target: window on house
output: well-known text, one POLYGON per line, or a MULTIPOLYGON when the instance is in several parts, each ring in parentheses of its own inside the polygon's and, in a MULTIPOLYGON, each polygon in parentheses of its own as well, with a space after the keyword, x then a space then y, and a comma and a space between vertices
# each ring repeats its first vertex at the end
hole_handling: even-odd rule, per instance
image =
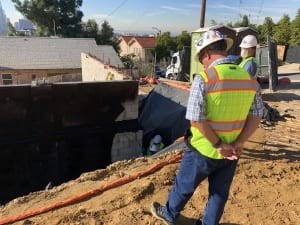
POLYGON ((9 85, 13 83, 12 80, 12 75, 10 74, 2 74, 2 81, 3 85, 9 85))
POLYGON ((134 54, 138 56, 140 51, 139 52, 139 48, 134 48, 134 54))
POLYGON ((36 79, 36 75, 34 73, 32 76, 32 81, 35 81, 36 79))

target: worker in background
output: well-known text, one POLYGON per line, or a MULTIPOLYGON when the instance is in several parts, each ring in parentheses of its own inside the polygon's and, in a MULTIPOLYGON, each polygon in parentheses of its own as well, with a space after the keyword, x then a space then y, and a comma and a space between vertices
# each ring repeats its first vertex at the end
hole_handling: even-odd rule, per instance
POLYGON ((196 61, 201 63, 204 66, 205 70, 195 76, 191 88, 187 106, 186 117, 190 122, 190 127, 185 138, 187 147, 184 151, 179 170, 176 176, 173 188, 170 191, 165 206, 155 201, 151 205, 151 211, 154 216, 169 225, 175 224, 177 218, 184 207, 193 194, 199 184, 207 178, 209 183, 207 203, 202 217, 202 221, 198 220, 193 224, 198 225, 218 225, 223 214, 225 205, 227 201, 231 184, 232 183, 239 157, 242 153, 244 144, 257 128, 263 113, 262 109, 263 105, 259 84, 244 70, 237 65, 230 63, 230 59, 227 58, 227 53, 233 44, 233 40, 226 37, 217 31, 210 30, 204 33, 202 37, 196 42, 196 61))
POLYGON ((150 156, 158 152, 159 151, 164 148, 164 145, 162 141, 162 137, 159 135, 155 135, 153 139, 151 139, 149 146, 147 150, 147 156, 150 156))
POLYGON ((257 38, 253 35, 246 35, 242 40, 241 45, 240 43, 241 52, 240 54, 242 58, 242 62, 238 65, 241 67, 245 69, 252 77, 256 78, 257 66, 256 60, 255 58, 256 54, 257 38))

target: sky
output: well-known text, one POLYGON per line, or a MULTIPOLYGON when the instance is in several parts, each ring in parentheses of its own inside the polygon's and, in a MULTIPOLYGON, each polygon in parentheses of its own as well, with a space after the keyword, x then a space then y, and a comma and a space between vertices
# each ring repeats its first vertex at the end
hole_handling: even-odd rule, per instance
MULTIPOLYGON (((100 29, 104 20, 108 21, 109 25, 113 28, 115 32, 122 33, 135 33, 154 34, 160 32, 171 32, 174 36, 184 31, 192 32, 200 27, 201 4, 203 0, 110 0, 84 0, 80 9, 84 15, 82 20, 86 22, 89 18, 97 21, 100 29)), ((211 25, 212 19, 218 23, 226 24, 230 22, 234 23, 241 20, 243 15, 247 15, 251 23, 256 24, 262 24, 265 17, 271 17, 275 24, 285 14, 289 15, 290 19, 294 19, 300 6, 300 0, 210 0, 206 0, 205 21, 205 26, 211 25)), ((14 7, 14 4, 9 0, 0 0, 6 15, 12 23, 23 17, 14 7)))

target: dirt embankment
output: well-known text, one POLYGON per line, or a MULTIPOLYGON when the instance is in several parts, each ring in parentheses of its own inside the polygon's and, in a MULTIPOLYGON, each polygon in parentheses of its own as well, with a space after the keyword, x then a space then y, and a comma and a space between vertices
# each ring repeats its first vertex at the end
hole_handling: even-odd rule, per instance
MULTIPOLYGON (((300 162, 300 132, 300 92, 298 88, 294 90, 284 90, 274 93, 265 92, 263 96, 265 101, 271 106, 277 109, 282 117, 274 126, 266 127, 260 127, 247 143, 239 164, 226 208, 221 221, 221 225, 300 225, 300 162)), ((153 173, 138 178, 126 184, 100 193, 76 203, 12 223, 18 225, 97 225, 103 224, 108 225, 124 224, 137 225, 159 225, 163 223, 153 217, 150 212, 149 205, 153 201, 165 202, 169 191, 173 184, 175 175, 178 169, 179 161, 165 166, 153 173)), ((45 207, 51 204, 65 200, 88 191, 96 189, 114 180, 145 170, 171 158, 178 153, 180 149, 155 158, 140 158, 132 160, 116 162, 105 169, 83 174, 77 179, 66 183, 47 191, 36 192, 12 201, 0 207, 0 219, 45 207)), ((191 199, 186 206, 177 224, 184 225, 192 224, 194 220, 200 217, 204 209, 207 196, 207 181, 199 186, 191 199)))

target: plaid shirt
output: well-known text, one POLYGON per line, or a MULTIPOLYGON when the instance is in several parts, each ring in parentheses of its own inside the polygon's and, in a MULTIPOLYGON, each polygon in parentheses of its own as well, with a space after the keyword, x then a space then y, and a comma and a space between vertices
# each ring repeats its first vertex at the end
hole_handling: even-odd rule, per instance
MULTIPOLYGON (((190 95, 188 101, 186 115, 186 119, 190 120, 191 121, 198 121, 205 120, 205 102, 206 104, 205 97, 205 83, 201 76, 197 75, 194 78, 190 91, 190 95)), ((248 116, 251 117, 262 116, 263 114, 263 103, 262 99, 260 85, 258 89, 257 88, 256 94, 249 112, 248 116)), ((221 64, 227 63, 231 63, 230 59, 226 57, 227 58, 222 58, 214 61, 209 67, 215 66, 221 64)))

